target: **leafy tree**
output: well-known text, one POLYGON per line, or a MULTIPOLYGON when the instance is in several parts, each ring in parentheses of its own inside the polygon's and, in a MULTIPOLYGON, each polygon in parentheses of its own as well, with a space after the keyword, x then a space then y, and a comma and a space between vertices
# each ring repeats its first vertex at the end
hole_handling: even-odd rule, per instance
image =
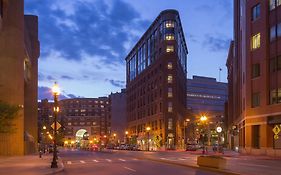
POLYGON ((16 105, 11 105, 2 101, 0 101, 0 133, 9 133, 13 132, 14 128, 13 127, 13 121, 17 116, 17 114, 20 109, 20 107, 16 105))

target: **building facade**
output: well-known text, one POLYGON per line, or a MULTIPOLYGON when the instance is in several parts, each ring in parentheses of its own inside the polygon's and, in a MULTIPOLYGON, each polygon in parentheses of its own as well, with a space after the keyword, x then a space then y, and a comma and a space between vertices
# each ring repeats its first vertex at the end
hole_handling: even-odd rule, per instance
POLYGON ((141 149, 158 149, 162 147, 168 149, 174 149, 183 146, 183 121, 185 117, 186 107, 186 101, 185 96, 186 92, 187 60, 187 54, 188 52, 180 19, 179 14, 176 10, 167 10, 162 11, 130 52, 126 58, 127 85, 126 89, 127 101, 127 106, 128 136, 134 142, 139 145, 141 149))
POLYGON ((126 89, 122 89, 121 92, 111 93, 111 95, 109 96, 111 108, 110 110, 111 114, 111 119, 110 123, 111 129, 111 137, 110 137, 113 143, 120 143, 125 141, 125 133, 127 125, 127 119, 126 114, 127 116, 126 109, 126 89))
POLYGON ((14 131, 10 133, 0 133, 0 155, 21 155, 33 153, 36 151, 38 138, 37 133, 37 104, 38 60, 40 52, 40 45, 38 39, 38 16, 24 15, 24 0, 0 0, 0 98, 2 102, 12 105, 21 107, 16 117, 13 122, 14 131))
POLYGON ((77 146, 84 146, 90 143, 97 143, 106 144, 108 141, 111 132, 110 123, 111 118, 109 98, 107 97, 100 97, 98 98, 77 98, 60 100, 59 103, 61 110, 60 114, 63 127, 64 127, 64 136, 65 144, 73 146, 74 144, 77 146))
MULTIPOLYGON (((216 132, 216 128, 220 126, 224 130, 226 129, 224 124, 225 118, 225 104, 227 100, 228 94, 228 88, 227 83, 219 82, 214 78, 208 77, 197 76, 193 76, 193 78, 187 80, 187 110, 191 112, 188 113, 191 114, 190 119, 193 123, 195 122, 199 122, 201 116, 206 116, 208 119, 209 139, 209 143, 212 144, 217 143, 219 134, 216 132)), ((186 134, 192 137, 188 139, 193 139, 194 137, 188 133, 186 134)), ((198 140, 199 133, 195 136, 198 140)))
POLYGON ((281 0, 254 0, 250 1, 242 0, 234 0, 234 40, 231 44, 227 61, 229 86, 229 102, 228 111, 229 131, 230 135, 229 140, 231 148, 235 148, 244 153, 278 156, 281 156, 281 133, 273 132, 274 127, 280 128, 281 120, 281 70, 280 66, 281 60, 281 0))

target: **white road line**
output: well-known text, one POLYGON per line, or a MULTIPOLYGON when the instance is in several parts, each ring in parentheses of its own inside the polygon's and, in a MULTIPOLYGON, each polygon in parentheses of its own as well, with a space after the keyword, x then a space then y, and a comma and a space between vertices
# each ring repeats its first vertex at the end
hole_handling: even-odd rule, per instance
POLYGON ((100 161, 97 160, 92 160, 97 163, 98 162, 100 161))
POLYGON ((126 167, 123 167, 126 169, 131 171, 136 172, 136 170, 126 167))
POLYGON ((180 158, 177 160, 185 160, 187 159, 180 158))
POLYGON ((68 163, 69 165, 73 163, 71 161, 67 161, 67 165, 68 163))
POLYGON ((109 159, 105 159, 106 161, 111 162, 113 161, 109 159))
POLYGON ((167 158, 161 158, 159 159, 166 160, 167 160, 167 158))
POLYGON ((241 165, 251 166, 262 167, 268 167, 270 166, 264 165, 254 164, 242 163, 238 163, 241 165))
POLYGON ((127 160, 121 159, 118 160, 125 162, 127 160))
POLYGON ((131 160, 137 161, 139 159, 134 158, 131 160))
POLYGON ((81 163, 85 163, 85 161, 81 160, 80 161, 81 163))

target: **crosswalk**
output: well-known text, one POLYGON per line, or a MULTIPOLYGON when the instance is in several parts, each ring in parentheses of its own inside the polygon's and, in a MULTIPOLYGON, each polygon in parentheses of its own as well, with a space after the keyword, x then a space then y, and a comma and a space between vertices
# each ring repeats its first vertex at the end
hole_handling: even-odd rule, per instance
POLYGON ((96 163, 101 163, 108 162, 106 163, 119 162, 133 161, 137 161, 140 159, 134 158, 126 159, 121 158, 117 159, 101 159, 85 160, 68 160, 64 162, 68 165, 77 164, 81 164, 96 163))
MULTIPOLYGON (((77 164, 81 164, 98 163, 119 163, 123 162, 123 163, 131 161, 138 161, 141 159, 135 158, 115 158, 111 159, 107 158, 102 158, 104 159, 98 159, 76 160, 71 160, 63 161, 68 165, 77 164)), ((191 157, 185 158, 187 157, 160 157, 161 160, 170 161, 179 161, 183 162, 188 161, 196 161, 196 158, 191 157)))

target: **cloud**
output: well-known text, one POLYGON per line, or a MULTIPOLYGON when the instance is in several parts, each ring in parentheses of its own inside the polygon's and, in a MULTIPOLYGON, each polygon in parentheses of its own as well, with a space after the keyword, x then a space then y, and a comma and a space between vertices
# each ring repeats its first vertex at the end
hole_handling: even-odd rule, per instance
POLYGON ((63 75, 62 74, 61 79, 71 80, 75 79, 74 78, 67 75, 63 75))
POLYGON ((231 40, 230 38, 226 38, 222 36, 215 36, 207 35, 206 34, 205 39, 203 42, 203 48, 204 46, 207 47, 210 51, 215 52, 219 52, 224 51, 224 52, 228 50, 229 46, 229 44, 231 40))
POLYGON ((116 80, 110 79, 105 79, 105 81, 110 83, 110 84, 119 88, 124 88, 125 86, 125 81, 116 80))
MULTIPOLYGON (((53 97, 51 88, 44 86, 39 86, 38 89, 38 100, 46 99, 51 100, 53 100, 54 97, 53 97)), ((68 94, 64 91, 63 90, 62 94, 59 95, 59 100, 71 98, 82 98, 82 96, 77 96, 73 94, 68 94)))

